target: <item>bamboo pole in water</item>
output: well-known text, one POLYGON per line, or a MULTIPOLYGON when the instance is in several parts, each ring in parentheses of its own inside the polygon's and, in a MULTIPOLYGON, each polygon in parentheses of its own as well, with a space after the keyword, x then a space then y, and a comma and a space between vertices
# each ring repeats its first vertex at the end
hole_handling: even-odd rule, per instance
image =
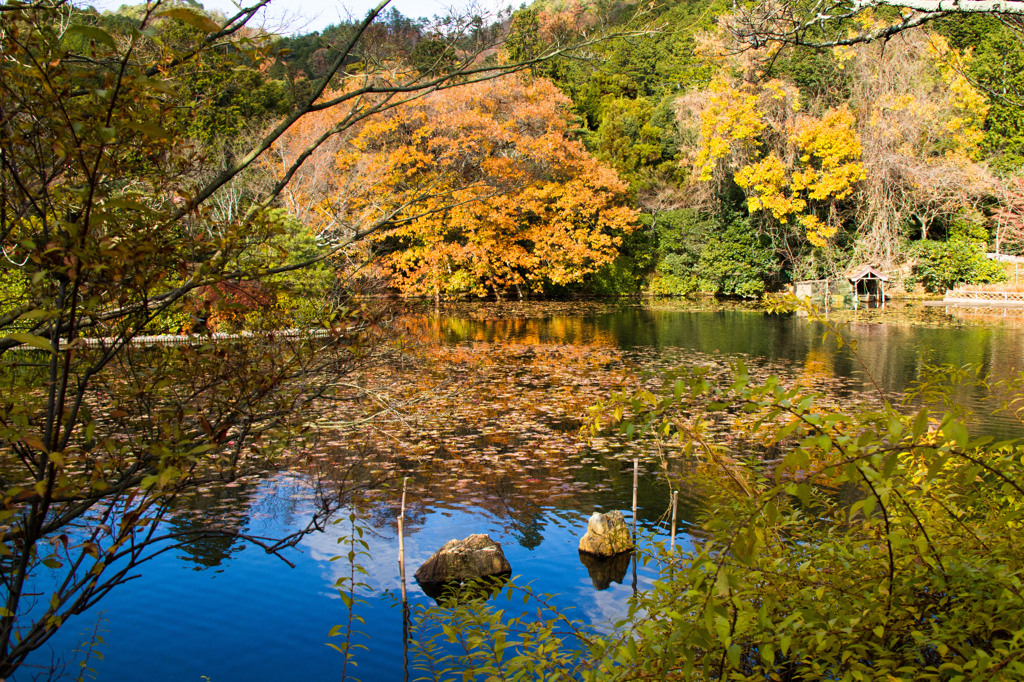
POLYGON ((409 606, 407 599, 405 567, 404 534, 404 517, 406 505, 406 492, 407 478, 403 478, 403 484, 400 511, 398 518, 399 556, 399 566, 401 582, 403 626, 403 680, 407 682, 409 678, 408 657, 408 649, 410 617, 409 606))
POLYGON ((402 600, 404 604, 407 599, 405 565, 404 534, 404 517, 406 505, 406 490, 407 478, 403 478, 403 484, 400 511, 398 518, 398 527, 399 565, 401 581, 402 600))
POLYGON ((632 508, 632 529, 634 540, 636 542, 637 522, 638 494, 638 458, 634 458, 633 463, 633 485, 632 508))
MULTIPOLYGON (((632 524, 633 542, 637 543, 637 518, 638 496, 638 458, 634 458, 633 477, 632 519, 632 524)), ((634 550, 632 560, 632 590, 635 595, 637 592, 637 561, 636 550, 634 550)))
POLYGON ((674 553, 677 527, 677 509, 678 491, 674 490, 672 493, 672 508, 671 531, 670 551, 674 553))

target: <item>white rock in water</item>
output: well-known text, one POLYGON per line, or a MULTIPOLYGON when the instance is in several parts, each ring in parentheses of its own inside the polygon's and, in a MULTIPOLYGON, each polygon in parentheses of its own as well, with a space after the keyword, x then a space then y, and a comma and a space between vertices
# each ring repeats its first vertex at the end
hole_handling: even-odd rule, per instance
POLYGON ((635 546, 628 527, 621 512, 613 511, 607 514, 594 512, 588 522, 588 528, 586 533, 581 539, 579 546, 579 551, 600 556, 611 556, 632 550, 635 546))

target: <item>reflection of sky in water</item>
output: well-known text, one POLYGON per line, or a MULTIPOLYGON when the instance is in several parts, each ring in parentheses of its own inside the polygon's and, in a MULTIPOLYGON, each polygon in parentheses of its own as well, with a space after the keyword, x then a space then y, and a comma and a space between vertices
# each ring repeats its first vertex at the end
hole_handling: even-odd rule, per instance
MULTIPOLYGON (((113 591, 96 609, 69 623, 16 679, 30 680, 57 658, 69 663, 72 651, 100 625, 105 661, 89 661, 100 680, 238 680, 339 679, 341 655, 325 645, 331 628, 343 622, 346 614, 334 583, 347 572, 347 561, 329 559, 346 553, 347 520, 285 552, 295 569, 259 549, 225 541, 200 543, 186 551, 167 553, 140 569, 141 577, 113 591)), ((626 615, 633 572, 604 591, 596 592, 576 550, 590 511, 630 507, 631 468, 605 458, 609 448, 594 447, 595 466, 562 468, 576 424, 543 432, 544 424, 562 424, 564 414, 515 416, 515 440, 478 439, 482 425, 451 419, 466 428, 464 448, 484 456, 476 479, 446 478, 451 465, 442 461, 434 489, 417 489, 416 518, 407 525, 407 574, 410 599, 417 604, 431 603, 411 578, 417 567, 448 539, 485 531, 502 544, 517 579, 539 593, 555 593, 552 603, 572 617, 600 627, 626 615), (506 468, 508 481, 495 474, 500 464, 506 468), (537 448, 527 438, 542 439, 537 448)), ((579 382, 571 389, 578 400, 604 392, 605 347, 630 348, 629 356, 655 370, 669 369, 697 358, 720 360, 734 354, 767 358, 789 367, 801 382, 844 376, 840 389, 860 391, 864 371, 885 378, 884 388, 899 390, 920 376, 924 362, 980 363, 997 378, 1021 364, 1024 330, 1007 328, 933 329, 872 325, 852 326, 865 366, 844 353, 825 352, 819 332, 794 319, 768 319, 760 314, 736 311, 702 314, 626 309, 584 320, 567 318, 535 323, 465 324, 448 330, 452 339, 501 338, 506 333, 529 336, 525 342, 575 343, 538 358, 512 358, 546 375, 545 382, 520 382, 504 388, 566 402, 566 396, 551 391, 569 380, 597 382, 584 393, 579 382), (587 342, 598 347, 597 354, 575 356, 587 342), (565 378, 548 372, 552 363, 561 365, 565 378)), ((356 612, 365 619, 370 651, 359 653, 355 675, 365 680, 401 678, 402 614, 385 592, 400 593, 394 520, 395 499, 365 513, 370 556, 361 559, 368 574, 356 577, 370 586, 356 612)), ((195 509, 219 519, 229 509, 247 532, 271 538, 303 527, 311 510, 310 491, 297 474, 281 474, 270 483, 227 490, 195 509)), ((641 523, 650 526, 668 505, 665 487, 655 476, 641 478, 641 523)), ((656 574, 654 564, 638 568, 638 587, 648 587, 656 574)), ((983 395, 962 397, 983 413, 990 407, 983 395)), ((494 606, 519 614, 523 602, 493 601, 494 606)), ((692 520, 693 504, 680 512, 684 522, 692 520)), ((491 416, 497 429, 502 409, 491 416)), ((682 549, 690 547, 688 538, 680 536, 682 549)), ((187 527, 192 521, 183 517, 175 522, 187 527)), ((480 394, 472 408, 480 412, 480 394)))
MULTIPOLYGON (((72 651, 89 638, 98 621, 106 645, 99 647, 106 659, 89 661, 100 680, 198 680, 205 675, 215 682, 237 680, 338 679, 342 655, 327 646, 329 629, 345 621, 345 610, 334 582, 350 573, 346 559, 330 560, 347 553, 350 524, 344 511, 342 521, 302 540, 296 550, 285 553, 294 568, 256 548, 235 543, 181 553, 168 552, 143 568, 141 577, 113 591, 96 610, 74 620, 30 661, 36 668, 25 668, 13 680, 30 680, 57 657, 70 663, 72 651)), ((543 531, 540 544, 532 550, 523 546, 508 521, 480 508, 449 504, 426 512, 420 525, 406 533, 408 595, 413 604, 431 605, 412 577, 417 567, 446 541, 482 531, 501 543, 519 584, 528 584, 535 593, 553 594, 552 604, 571 617, 603 629, 626 614, 632 574, 603 592, 596 592, 576 550, 589 513, 539 506, 543 531)), ((402 623, 396 534, 392 525, 364 529, 370 555, 360 559, 367 573, 355 577, 371 587, 358 593, 364 602, 355 611, 367 621, 352 642, 369 644, 370 651, 360 651, 355 676, 365 680, 401 679, 402 623)), ((308 489, 294 474, 281 474, 253 490, 237 489, 236 502, 247 511, 245 531, 266 536, 280 535, 304 526, 312 505, 308 489)), ((535 613, 536 605, 524 607, 520 598, 509 601, 502 596, 490 602, 512 614, 535 613)), ((639 567, 639 588, 648 587, 656 575, 653 566, 639 567)), ((68 667, 66 675, 77 675, 77 667, 68 667)))
MULTIPOLYGON (((596 626, 608 623, 625 616, 627 608, 626 602, 631 594, 632 571, 628 570, 621 584, 613 583, 608 590, 596 591, 587 570, 580 561, 578 551, 579 538, 586 530, 585 515, 572 512, 546 511, 548 523, 541 546, 532 551, 523 548, 506 530, 502 520, 480 509, 466 508, 460 510, 429 513, 423 526, 405 540, 407 564, 407 588, 411 599, 422 601, 423 596, 412 574, 434 551, 452 538, 462 538, 474 533, 486 533, 500 543, 512 566, 516 583, 530 586, 535 593, 560 594, 557 602, 573 608, 572 617, 596 626)), ((397 537, 367 530, 362 537, 369 547, 370 558, 361 559, 368 575, 357 576, 357 580, 368 584, 372 592, 379 594, 384 591, 400 592, 397 537)), ((328 529, 326 533, 310 536, 301 543, 312 559, 320 562, 323 589, 332 594, 336 580, 350 576, 347 561, 330 559, 346 552, 350 525, 345 521, 328 529)), ((640 589, 648 588, 656 576, 655 568, 651 565, 638 568, 638 585, 640 589)), ((496 608, 508 608, 513 605, 495 602, 496 608)))

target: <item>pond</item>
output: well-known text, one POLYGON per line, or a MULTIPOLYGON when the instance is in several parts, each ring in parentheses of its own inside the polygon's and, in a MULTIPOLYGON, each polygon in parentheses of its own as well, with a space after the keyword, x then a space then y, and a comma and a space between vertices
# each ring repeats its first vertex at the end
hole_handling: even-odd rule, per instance
MULTIPOLYGON (((755 377, 770 373, 845 397, 878 391, 897 396, 935 363, 978 364, 993 378, 1006 378, 1023 368, 1024 328, 1001 320, 972 324, 911 304, 861 312, 849 320, 848 335, 858 343, 856 354, 823 340, 823 327, 796 316, 774 317, 737 306, 594 304, 465 305, 406 317, 410 338, 419 340, 402 361, 366 381, 399 396, 373 428, 353 434, 322 423, 320 437, 290 468, 220 490, 200 491, 172 522, 185 528, 201 515, 253 535, 273 537, 304 527, 323 488, 348 489, 377 475, 391 484, 344 497, 336 525, 307 536, 285 556, 295 567, 258 549, 228 540, 209 540, 160 556, 143 567, 140 577, 110 593, 94 610, 69 623, 19 671, 16 680, 30 680, 56 669, 56 677, 75 678, 84 659, 95 679, 168 680, 392 679, 417 678, 406 659, 397 557, 400 478, 409 475, 405 541, 411 602, 432 604, 410 577, 417 566, 448 539, 486 532, 502 544, 515 575, 577 619, 601 628, 624 614, 634 583, 641 590, 656 576, 656 566, 641 566, 598 590, 576 549, 591 511, 631 508, 633 447, 612 437, 588 439, 580 433, 588 406, 615 390, 636 385, 636 376, 691 364, 719 366, 743 359, 755 377), (349 618, 335 583, 347 577, 366 584, 356 591, 353 644, 364 644, 346 669, 329 631, 349 618), (368 546, 358 559, 366 574, 354 573, 347 559, 355 523, 368 546)), ((670 490, 651 459, 642 457, 638 521, 646 541, 667 539, 670 490)), ((989 396, 967 391, 957 398, 973 407, 979 426, 999 436, 1019 436, 1022 425, 1008 415, 993 415, 989 396)), ((701 504, 683 491, 679 543, 689 544, 686 530, 701 504)))

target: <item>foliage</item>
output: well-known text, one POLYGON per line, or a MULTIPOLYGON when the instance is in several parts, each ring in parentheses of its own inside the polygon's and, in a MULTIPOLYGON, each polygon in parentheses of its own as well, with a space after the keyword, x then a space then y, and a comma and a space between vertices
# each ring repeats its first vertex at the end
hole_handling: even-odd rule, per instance
POLYGON ((454 52, 454 48, 443 40, 431 39, 424 39, 418 41, 410 56, 410 64, 422 74, 443 73, 451 68, 457 61, 454 52))
POLYGON ((843 50, 844 67, 851 72, 856 106, 863 114, 860 127, 868 172, 863 191, 865 207, 861 232, 862 251, 879 255, 874 258, 881 262, 895 260, 899 236, 916 223, 922 239, 966 206, 975 205, 992 190, 993 180, 976 162, 983 136, 982 128, 988 108, 983 96, 962 74, 970 60, 951 49, 942 36, 918 31, 908 33, 898 47, 880 56, 866 45, 843 50))
POLYGON ((699 183, 694 186, 706 203, 734 183, 746 192, 749 210, 761 216, 761 226, 792 270, 819 270, 822 262, 833 274, 849 265, 847 258, 888 267, 902 261, 901 241, 915 225, 923 238, 964 206, 976 206, 992 192, 996 180, 976 161, 981 153, 989 105, 983 92, 965 75, 973 63, 972 55, 954 50, 942 36, 922 29, 905 32, 898 43, 881 52, 867 45, 841 45, 817 57, 774 48, 737 56, 730 52, 737 16, 723 16, 720 31, 708 37, 706 51, 725 68, 708 89, 691 92, 678 100, 680 126, 688 132, 687 154, 699 183), (803 62, 820 63, 836 74, 834 88, 808 80, 803 62), (803 79, 800 89, 791 81, 760 76, 764 70, 803 79))
MULTIPOLYGON (((261 467, 278 453, 279 437, 296 427, 297 409, 324 389, 308 379, 332 367, 343 372, 359 362, 343 345, 360 346, 362 333, 325 339, 314 352, 301 338, 289 343, 263 338, 224 347, 137 348, 130 342, 160 316, 174 312, 191 291, 243 272, 251 248, 275 232, 263 213, 211 227, 199 212, 203 190, 189 179, 202 167, 202 157, 185 141, 173 64, 187 62, 191 52, 162 51, 146 34, 151 22, 176 20, 202 29, 199 36, 222 29, 208 18, 185 9, 146 8, 137 26, 117 37, 79 19, 63 2, 2 12, 0 83, 2 154, 0 224, 4 253, 11 257, 3 276, 24 283, 20 290, 8 290, 0 323, 0 454, 3 606, 0 610, 0 676, 6 677, 72 616, 88 608, 150 558, 198 535, 169 533, 160 522, 184 489, 227 480, 261 467), (93 347, 84 337, 106 337, 93 347)), ((228 25, 223 35, 230 38, 242 25, 228 25)), ((239 48, 258 50, 259 45, 240 41, 239 48)))
POLYGON ((990 219, 992 225, 995 250, 996 254, 1007 253, 1014 255, 1020 255, 1024 250, 1024 178, 1017 176, 1004 179, 999 196, 1000 204, 993 213, 990 219))
POLYGON ((738 49, 755 49, 765 47, 773 51, 781 45, 794 45, 819 49, 872 43, 878 41, 886 42, 929 23, 946 19, 957 22, 976 17, 993 17, 1018 33, 1024 26, 1024 8, 1016 3, 1010 4, 984 2, 948 5, 938 0, 917 0, 908 7, 895 0, 871 0, 864 2, 852 2, 848 0, 835 0, 819 6, 809 6, 787 0, 778 3, 760 2, 744 7, 729 23, 738 49))
POLYGON ((601 121, 589 144, 598 158, 610 164, 619 172, 628 176, 634 174, 642 167, 656 165, 661 159, 662 148, 661 141, 663 131, 650 123, 654 109, 649 101, 644 99, 633 100, 625 98, 618 98, 606 104, 601 115, 601 121))
POLYGON ((658 257, 657 246, 657 235, 646 226, 645 216, 641 213, 639 220, 641 226, 624 236, 614 259, 583 278, 579 283, 565 288, 547 287, 545 293, 551 295, 558 295, 579 291, 598 296, 616 297, 642 294, 646 291, 649 278, 658 257))
POLYGON ((759 297, 777 270, 777 262, 770 245, 764 244, 748 218, 732 211, 716 215, 706 215, 692 209, 682 209, 644 218, 651 222, 657 234, 660 256, 650 286, 651 293, 658 295, 684 295, 692 293, 705 293, 745 297, 759 297))
MULTIPOLYGON (((571 284, 613 260, 622 237, 632 231, 634 212, 622 205, 626 188, 613 171, 590 157, 581 144, 568 138, 567 100, 547 81, 509 78, 502 82, 463 86, 457 93, 425 96, 380 116, 332 151, 334 156, 312 160, 325 171, 293 185, 295 204, 312 207, 318 229, 326 235, 365 214, 392 221, 395 226, 380 242, 384 252, 376 263, 404 293, 443 295, 540 292, 546 286, 571 284)), ((310 119, 311 130, 296 129, 295 135, 317 135, 333 121, 310 119)), ((289 140, 282 140, 282 159, 289 140)))
POLYGON ((508 57, 514 60, 532 54, 544 44, 564 40, 571 35, 584 35, 605 24, 623 29, 624 34, 595 47, 592 60, 552 60, 534 69, 534 73, 550 79, 571 98, 588 131, 596 130, 609 103, 619 100, 659 102, 667 97, 673 97, 678 89, 706 83, 714 73, 715 68, 695 56, 695 32, 711 28, 716 14, 725 8, 725 4, 684 1, 633 7, 623 3, 600 3, 593 5, 574 1, 524 7, 514 13, 506 47, 508 57))
POLYGON ((1024 162, 1024 140, 1020 134, 1024 111, 1024 47, 1017 32, 994 16, 979 16, 945 18, 936 26, 937 30, 949 40, 952 48, 959 52, 972 55, 964 74, 978 90, 985 94, 990 106, 985 121, 985 137, 982 144, 986 155, 996 170, 1003 172, 1019 169, 1024 162))
MULTIPOLYGON (((775 378, 755 384, 740 363, 730 378, 701 367, 669 374, 661 388, 619 393, 593 409, 593 426, 653 440, 687 463, 687 483, 699 485, 708 502, 693 550, 671 554, 658 547, 643 560, 659 562, 661 577, 632 601, 629 617, 603 639, 587 633, 546 634, 546 646, 514 649, 496 660, 492 630, 503 634, 502 614, 475 607, 450 614, 458 620, 444 630, 450 641, 466 642, 468 653, 486 661, 494 675, 516 675, 524 668, 519 655, 557 668, 546 673, 553 679, 622 680, 651 679, 809 680, 1018 678, 1024 674, 1024 602, 1019 581, 1024 557, 1017 535, 1024 516, 1024 450, 1018 441, 998 443, 969 435, 964 416, 949 402, 950 386, 966 384, 1007 398, 1002 409, 1020 419, 1021 378, 996 387, 962 370, 937 371, 925 379, 910 399, 939 405, 939 411, 875 400, 837 404, 803 388, 788 388, 775 378), (731 425, 725 438, 716 426, 724 419, 731 425), (564 651, 584 651, 565 662, 564 651)), ((554 620, 539 613, 538 630, 554 620)))
POLYGON ((836 57, 832 51, 790 49, 780 52, 775 60, 770 63, 768 73, 781 80, 791 82, 798 87, 802 101, 819 102, 828 107, 836 107, 848 102, 851 95, 850 73, 836 57))
MULTIPOLYGON (((414 624, 411 643, 415 665, 423 675, 419 679, 447 680, 483 677, 526 682, 533 680, 575 680, 590 665, 572 644, 577 640, 589 641, 591 635, 582 625, 557 612, 550 604, 550 595, 535 594, 530 588, 509 583, 504 589, 496 587, 510 601, 520 598, 524 604, 536 609, 536 614, 528 612, 516 616, 490 608, 482 596, 458 594, 456 599, 446 599, 441 606, 428 608, 418 607, 410 614, 414 624)), ((491 587, 484 582, 483 590, 491 587)))
MULTIPOLYGON (((154 2, 124 11, 103 25, 62 0, 6 4, 0 12, 0 244, 4 258, 0 274, 0 560, 0 678, 8 677, 70 618, 95 604, 155 556, 210 535, 245 539, 277 554, 299 537, 268 539, 213 525, 213 518, 189 527, 165 523, 180 496, 200 486, 217 486, 280 464, 287 443, 300 453, 303 433, 319 402, 352 397, 353 387, 340 380, 363 365, 367 347, 385 333, 380 317, 346 295, 323 297, 334 276, 316 264, 354 252, 353 243, 394 226, 390 216, 368 215, 320 241, 270 209, 314 149, 403 101, 516 70, 477 63, 487 45, 460 35, 458 61, 447 73, 424 75, 406 68, 379 79, 371 63, 352 75, 343 71, 382 8, 371 11, 352 31, 282 120, 235 154, 212 154, 197 144, 190 113, 210 64, 265 65, 270 37, 246 27, 262 3, 221 21, 183 5, 154 2), (228 288, 260 290, 263 302, 318 294, 320 309, 262 311, 246 322, 255 332, 236 339, 187 338, 172 347, 140 346, 137 337, 187 311, 198 292, 228 288), (277 178, 226 199, 278 139, 302 118, 334 107, 344 109, 333 128, 307 141, 277 178), (343 95, 322 99, 336 77, 344 80, 343 95), (281 334, 280 325, 293 323, 318 327, 281 334)), ((230 106, 209 125, 237 130, 230 106)), ((222 295, 212 312, 228 314, 238 305, 222 295)), ((476 28, 472 18, 448 25, 453 35, 476 28)))
POLYGON ((821 119, 797 118, 791 138, 797 162, 788 170, 779 157, 772 154, 758 162, 741 168, 735 177, 736 184, 750 192, 748 204, 751 211, 769 211, 776 220, 786 224, 794 215, 804 229, 809 242, 816 247, 823 247, 839 228, 834 219, 837 203, 851 194, 855 183, 864 178, 864 169, 858 162, 862 152, 859 138, 853 130, 854 117, 847 109, 829 110, 821 119), (822 202, 821 208, 805 213, 811 202, 822 202), (818 215, 825 215, 824 222, 818 215))
POLYGON ((714 231, 703 248, 695 270, 702 291, 711 293, 757 299, 765 290, 767 281, 778 271, 778 264, 773 250, 752 226, 749 218, 733 214, 719 217, 714 231))
POLYGON ((779 245, 793 237, 814 247, 826 247, 844 222, 848 200, 858 182, 864 178, 864 169, 860 161, 862 149, 853 114, 844 107, 829 109, 819 116, 803 114, 798 91, 789 84, 776 80, 757 86, 717 79, 703 96, 705 101, 699 114, 700 128, 699 144, 693 159, 695 174, 700 181, 733 182, 745 191, 750 213, 760 213, 762 220, 783 226, 800 225, 799 233, 785 230, 788 235, 779 245))
POLYGON ((913 273, 926 290, 935 293, 941 293, 960 284, 979 284, 1005 281, 1007 274, 1003 266, 997 261, 988 259, 986 255, 987 232, 979 220, 968 215, 958 217, 951 227, 948 239, 944 242, 927 240, 916 243, 914 249, 916 258, 913 273))
MULTIPOLYGON (((357 595, 370 587, 362 579, 368 572, 361 562, 369 558, 369 544, 363 539, 364 528, 357 524, 356 511, 350 510, 346 519, 350 528, 348 534, 338 538, 338 544, 347 543, 347 550, 344 555, 333 557, 332 560, 342 559, 349 565, 348 574, 336 579, 335 586, 347 613, 345 623, 334 627, 329 633, 329 637, 338 637, 338 643, 331 642, 327 644, 344 655, 340 679, 347 679, 348 666, 356 666, 354 658, 358 650, 368 650, 367 645, 354 641, 355 634, 362 634, 355 627, 366 625, 363 617, 354 612, 357 606, 365 604, 365 600, 357 595)), ((332 523, 336 525, 341 523, 343 519, 336 519, 332 523)))
POLYGON ((268 318, 253 326, 265 329, 268 325, 283 328, 315 328, 345 296, 336 272, 328 260, 319 260, 320 256, 329 251, 329 247, 318 239, 311 231, 282 209, 271 209, 267 218, 279 225, 277 232, 253 253, 254 266, 270 269, 275 263, 291 261, 312 261, 311 265, 299 272, 284 272, 265 279, 262 283, 275 294, 276 304, 268 313, 268 318))
MULTIPOLYGON (((908 415, 887 402, 842 407, 821 405, 821 398, 771 382, 751 386, 740 365, 731 386, 698 370, 669 380, 660 397, 645 392, 615 399, 595 412, 599 424, 608 418, 638 432, 649 429, 678 444, 683 455, 704 459, 717 487, 703 529, 709 536, 690 553, 668 558, 661 580, 633 606, 630 629, 604 659, 616 679, 627 679, 634 670, 675 678, 784 679, 855 679, 870 678, 959 679, 985 674, 1022 674, 1021 600, 1016 575, 1024 558, 1013 536, 1024 511, 1020 478, 1024 461, 1019 444, 971 438, 956 412, 933 415, 925 408, 908 415), (782 459, 769 467, 735 462, 735 449, 702 437, 704 426, 722 413, 736 415, 737 446, 776 448, 782 459), (625 407, 631 416, 615 420, 625 407)), ((940 374, 919 389, 928 398, 951 378, 940 374)))
POLYGON ((685 209, 655 214, 645 214, 640 217, 657 236, 659 257, 650 286, 650 292, 655 295, 679 296, 698 292, 700 286, 695 271, 696 264, 705 245, 711 237, 715 227, 714 219, 691 209, 685 209))

